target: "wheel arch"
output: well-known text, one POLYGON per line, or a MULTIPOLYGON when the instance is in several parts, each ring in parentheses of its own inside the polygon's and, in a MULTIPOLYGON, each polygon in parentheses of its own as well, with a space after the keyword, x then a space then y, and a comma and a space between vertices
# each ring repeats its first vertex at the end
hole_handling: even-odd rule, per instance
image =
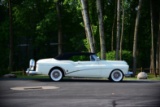
POLYGON ((58 69, 62 71, 63 76, 65 76, 64 68, 63 70, 61 67, 57 66, 53 67, 49 70, 48 76, 49 74, 50 76, 51 71, 55 69, 58 69))

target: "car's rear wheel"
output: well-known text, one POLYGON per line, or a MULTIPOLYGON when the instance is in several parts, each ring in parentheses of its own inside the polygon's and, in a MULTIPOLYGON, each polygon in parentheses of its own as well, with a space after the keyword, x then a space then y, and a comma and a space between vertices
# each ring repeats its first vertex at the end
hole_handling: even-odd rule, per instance
POLYGON ((63 74, 61 70, 59 69, 52 69, 49 75, 51 79, 51 80, 55 81, 59 81, 63 78, 63 74))
POLYGON ((122 72, 119 70, 115 70, 111 72, 109 79, 110 80, 114 82, 118 82, 122 81, 124 76, 122 72))

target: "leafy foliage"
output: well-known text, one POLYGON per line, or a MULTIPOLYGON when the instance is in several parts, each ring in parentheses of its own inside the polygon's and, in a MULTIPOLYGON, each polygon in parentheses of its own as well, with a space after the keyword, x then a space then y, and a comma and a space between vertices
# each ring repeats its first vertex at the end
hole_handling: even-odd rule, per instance
MULTIPOLYGON (((12 0, 12 12, 13 20, 14 54, 14 70, 24 70, 27 68, 29 59, 34 58, 35 60, 48 57, 53 57, 57 55, 58 33, 58 21, 57 17, 56 4, 57 0, 12 0)), ((63 52, 84 51, 89 51, 89 44, 87 43, 83 21, 82 17, 80 0, 61 0, 61 9, 63 36, 62 40, 63 52)), ((150 9, 149 11, 150 2, 148 1, 143 2, 142 11, 138 32, 137 51, 138 61, 137 67, 150 67, 150 48, 151 44, 150 31, 150 9)), ((125 9, 125 14, 123 47, 122 58, 128 62, 131 68, 132 66, 132 58, 133 38, 134 26, 136 14, 136 8, 138 4, 138 0, 124 0, 123 6, 125 9)), ((0 71, 7 69, 9 61, 9 23, 8 4, 8 0, 4 0, 3 4, 0 0, 0 3, 0 57, 0 71)), ((107 54, 107 59, 115 59, 115 51, 110 52, 111 50, 111 37, 112 27, 114 20, 114 11, 116 4, 116 0, 103 0, 102 7, 103 5, 103 18, 105 33, 105 37, 107 54)), ((96 7, 96 2, 92 0, 88 0, 89 6, 89 12, 92 30, 94 37, 96 52, 100 52, 100 45, 99 34, 98 21, 96 7)), ((154 11, 155 17, 155 30, 159 29, 158 28, 159 12, 159 1, 155 1, 154 11)), ((114 35, 114 45, 116 44, 115 40, 116 40, 114 35)), ((114 33, 115 35, 116 28, 114 26, 114 33)), ((155 35, 158 35, 158 32, 155 32, 155 35)), ((157 37, 155 36, 155 42, 157 37)))
MULTIPOLYGON (((130 66, 131 68, 132 64, 131 66, 132 62, 132 52, 131 51, 123 50, 122 53, 122 60, 125 60, 130 66)), ((115 60, 115 51, 111 51, 106 54, 106 59, 109 60, 115 60)))

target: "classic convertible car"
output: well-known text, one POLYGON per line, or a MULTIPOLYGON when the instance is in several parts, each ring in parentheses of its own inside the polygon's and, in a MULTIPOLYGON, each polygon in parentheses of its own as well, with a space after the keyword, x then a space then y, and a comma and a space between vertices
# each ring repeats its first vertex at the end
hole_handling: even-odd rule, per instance
POLYGON ((29 74, 40 74, 47 75, 54 81, 59 81, 64 77, 84 77, 91 78, 89 77, 107 78, 112 81, 117 82, 122 81, 124 76, 129 74, 129 70, 128 72, 129 67, 127 63, 124 61, 114 61, 104 60, 100 60, 95 53, 67 53, 65 54, 61 54, 54 58, 45 59, 41 59, 36 62, 32 59, 30 61, 30 66, 27 70, 26 73, 29 74))

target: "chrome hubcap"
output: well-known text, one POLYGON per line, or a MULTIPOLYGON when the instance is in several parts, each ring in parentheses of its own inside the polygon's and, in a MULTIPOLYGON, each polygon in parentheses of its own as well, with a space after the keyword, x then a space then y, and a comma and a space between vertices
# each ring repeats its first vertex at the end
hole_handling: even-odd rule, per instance
POLYGON ((55 71, 53 74, 53 76, 54 78, 58 78, 60 76, 59 72, 55 71))
POLYGON ((118 79, 120 77, 120 73, 119 72, 115 72, 113 75, 115 79, 118 79))

